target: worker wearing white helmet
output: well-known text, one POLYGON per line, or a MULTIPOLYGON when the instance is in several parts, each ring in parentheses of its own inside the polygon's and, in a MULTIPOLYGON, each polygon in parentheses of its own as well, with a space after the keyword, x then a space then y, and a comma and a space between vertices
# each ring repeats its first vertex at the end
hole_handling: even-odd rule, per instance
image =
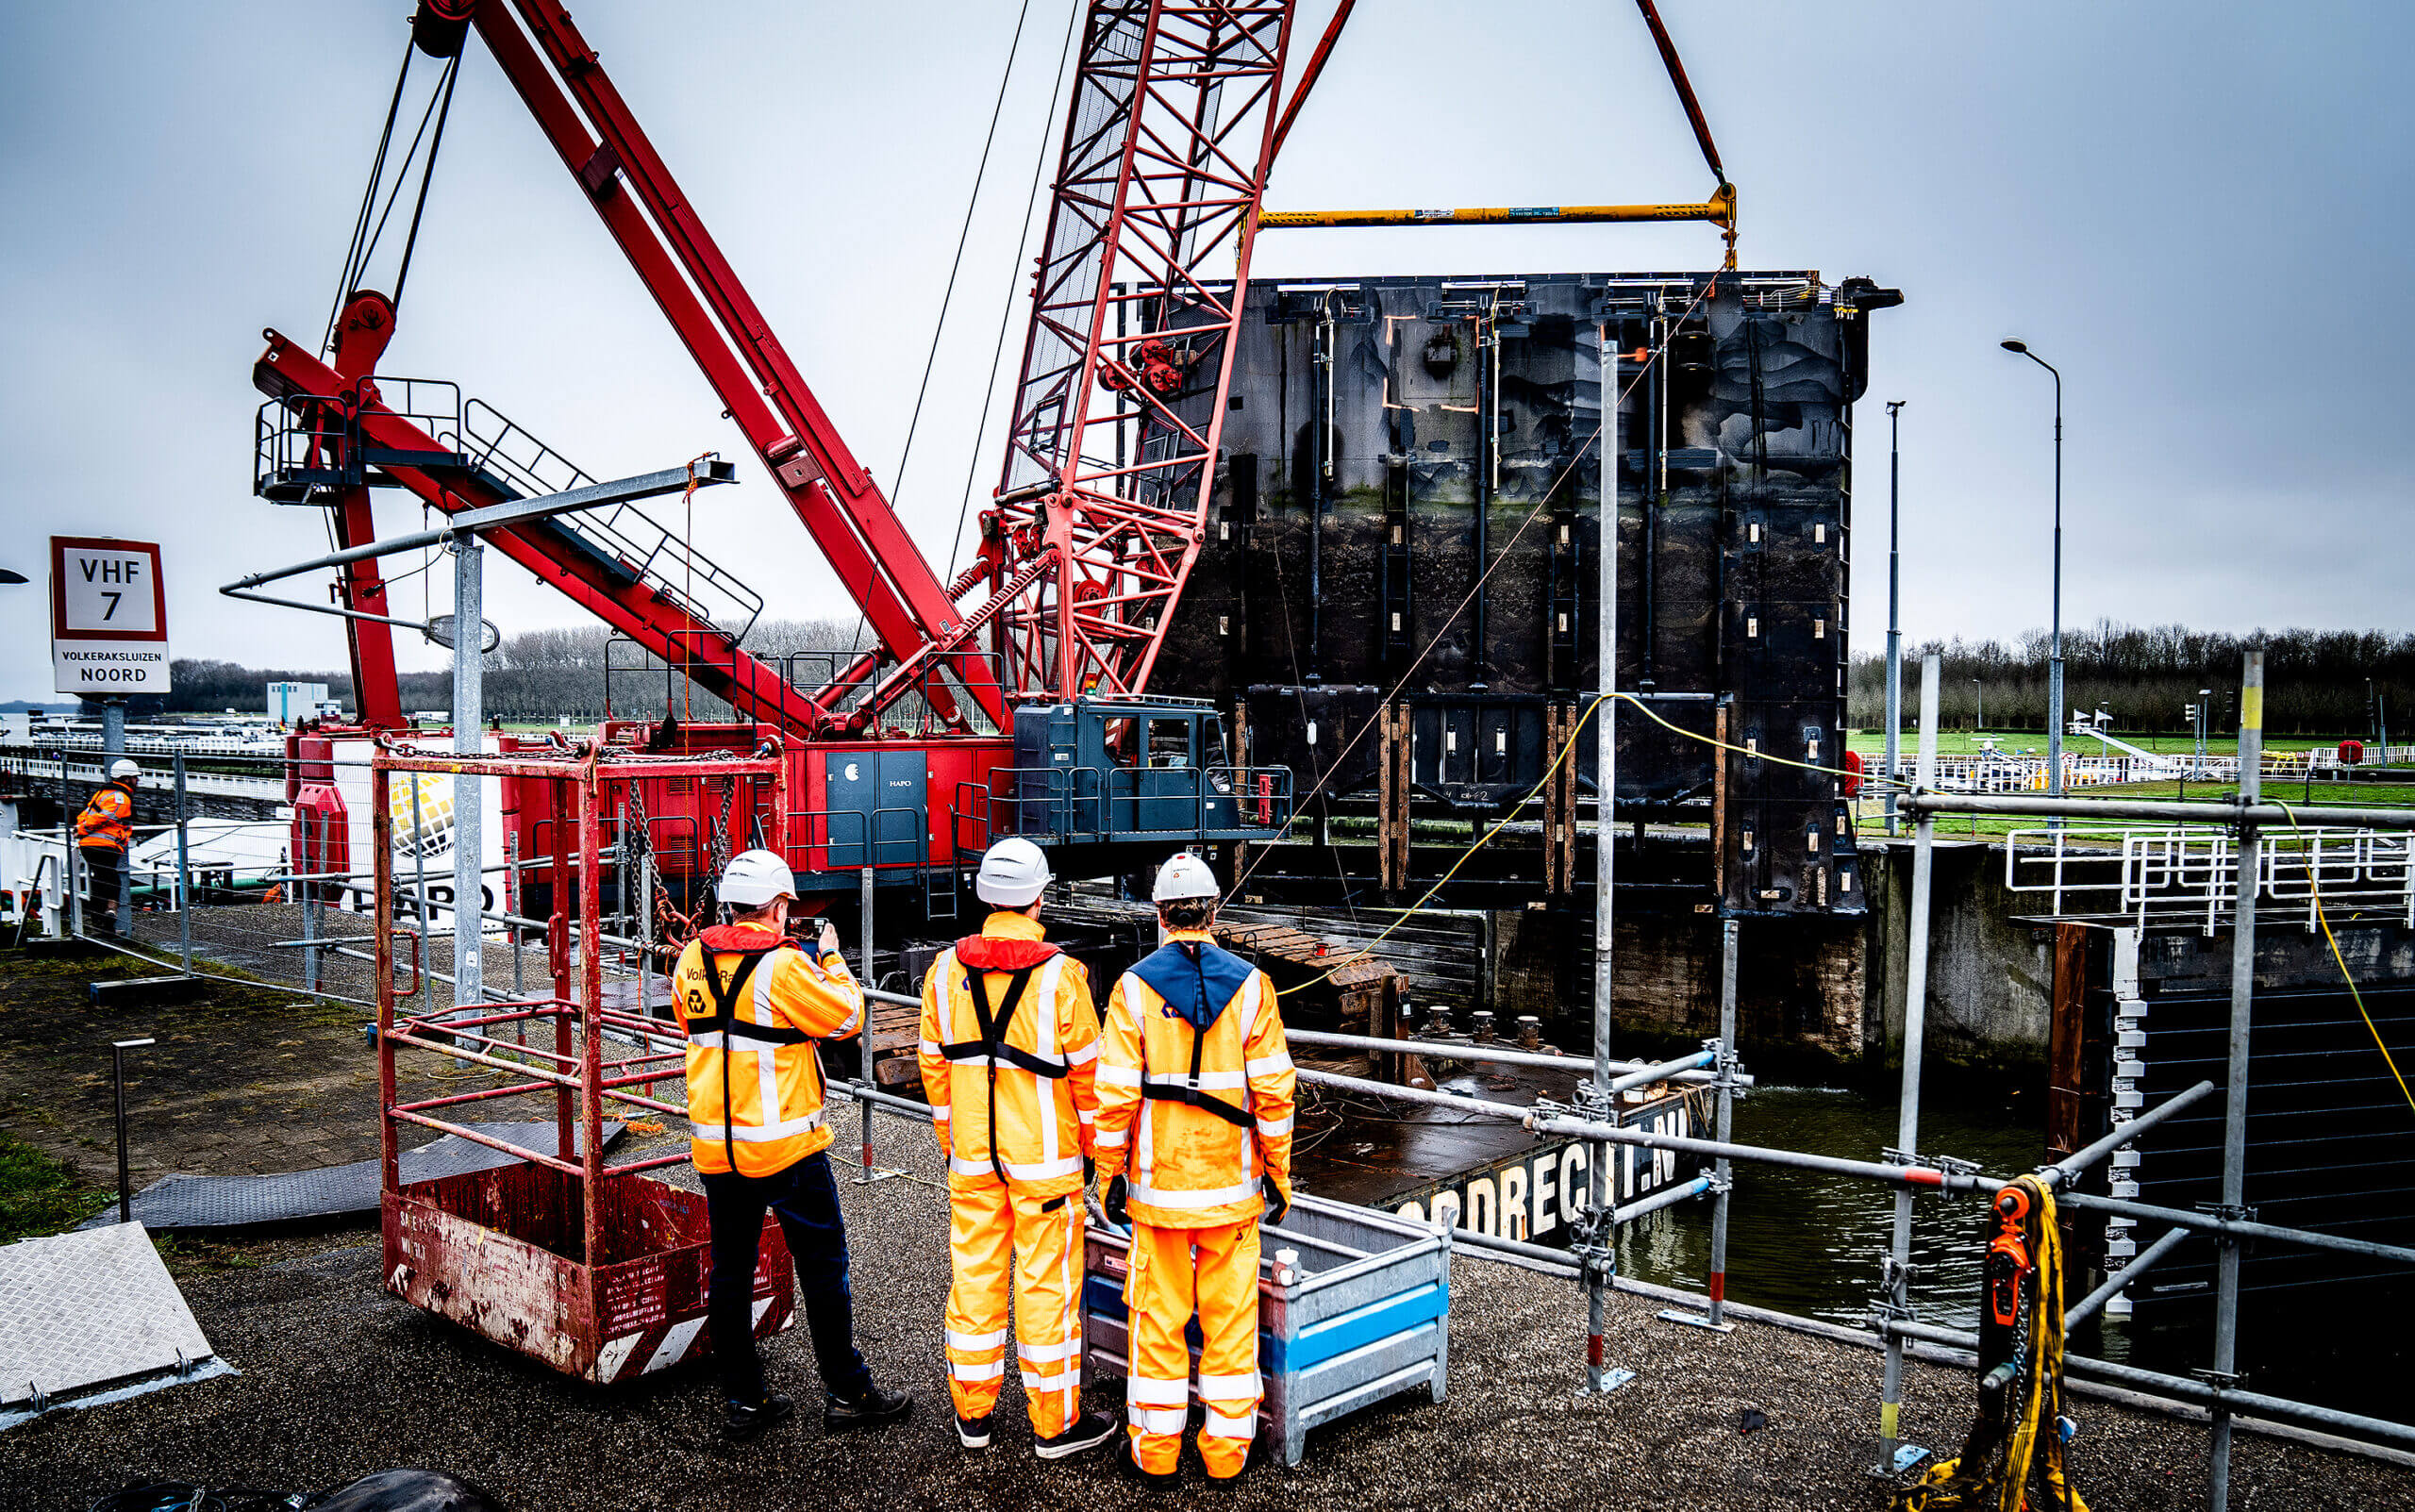
POLYGON ((952 1281, 945 1319, 945 1354, 959 1440, 969 1450, 985 1449, 1005 1372, 1011 1290, 1016 1352, 1038 1456, 1057 1459, 1106 1442, 1116 1431, 1110 1417, 1080 1411, 1080 1286, 1084 1272, 1085 1189, 1094 1121, 1098 1020, 1084 966, 1046 941, 1039 917, 1051 874, 1044 854, 1029 840, 1010 837, 992 845, 980 861, 974 890, 991 908, 980 931, 939 955, 923 983, 920 1068, 940 1143, 949 1158, 952 1281))
POLYGON ((85 929, 107 934, 125 932, 125 862, 131 846, 136 790, 140 781, 140 765, 130 758, 119 757, 108 766, 108 781, 92 792, 75 822, 78 854, 87 876, 85 929))
POLYGON ((717 896, 733 912, 733 923, 707 928, 681 952, 672 976, 673 1000, 687 1037, 686 1073, 692 1160, 705 1187, 711 1240, 708 1312, 712 1351, 724 1396, 724 1428, 733 1437, 749 1438, 795 1413, 790 1398, 767 1390, 753 1339, 758 1310, 754 1294, 761 1231, 767 1210, 779 1220, 793 1262, 825 1390, 824 1427, 835 1430, 896 1420, 911 1409, 911 1396, 879 1390, 854 1344, 844 1226, 825 1150, 830 1142, 816 1041, 854 1037, 863 1023, 864 995, 840 952, 836 930, 824 919, 815 951, 800 950, 785 932, 796 888, 791 869, 776 853, 758 849, 735 856, 718 882, 717 896))
POLYGON ((1191 1391, 1187 1331, 1195 1311, 1200 1328, 1197 1394, 1207 1412, 1198 1448, 1211 1478, 1239 1475, 1254 1437, 1261 1387, 1257 1366, 1259 1222, 1279 1222, 1290 1205, 1295 1078, 1274 987, 1264 973, 1214 943, 1211 933, 1220 892, 1212 869, 1199 856, 1180 853, 1164 864, 1152 889, 1167 942, 1119 979, 1107 1010, 1100 1069, 1096 1173, 1107 1182, 1106 1211, 1133 1229, 1126 1289, 1130 1345, 1126 1400, 1132 1459, 1144 1477, 1164 1483, 1174 1479, 1191 1391))

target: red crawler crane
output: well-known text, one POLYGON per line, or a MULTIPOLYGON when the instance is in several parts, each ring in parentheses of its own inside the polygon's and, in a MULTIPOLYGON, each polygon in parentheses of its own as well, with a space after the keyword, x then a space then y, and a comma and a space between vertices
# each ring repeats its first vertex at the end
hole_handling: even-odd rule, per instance
MULTIPOLYGON (((802 806, 782 817, 775 835, 809 887, 851 887, 857 866, 874 862, 917 881, 1008 828, 1106 865, 1118 848, 1268 836, 1289 822, 1289 775, 1232 768, 1212 709, 1144 696, 1157 650, 1201 542, 1256 217, 1274 147, 1293 0, 1091 0, 1086 18, 997 505, 983 519, 981 557, 952 584, 941 583, 829 419, 562 6, 554 0, 423 0, 411 25, 422 54, 456 58, 473 30, 483 41, 866 618, 877 645, 805 682, 741 645, 760 599, 668 535, 575 514, 498 532, 491 543, 754 723, 741 728, 608 723, 604 739, 750 751, 762 725, 783 737, 802 806), (1172 722, 1186 725, 1187 753, 1143 766, 1172 722)), ((333 506, 341 546, 370 540, 369 489, 397 486, 450 514, 585 479, 507 421, 445 386, 384 377, 375 371, 393 329, 393 302, 356 289, 335 324, 329 361, 273 331, 254 376, 264 394, 258 491, 282 502, 333 506)), ((401 723, 387 624, 350 619, 361 723, 375 729, 401 723)), ((355 613, 385 613, 374 560, 346 569, 341 599, 355 613)), ((657 821, 683 811, 676 793, 641 790, 637 806, 657 821)), ((533 831, 518 836, 524 856, 548 850, 533 831)), ((683 822, 707 823, 700 795, 683 822)))

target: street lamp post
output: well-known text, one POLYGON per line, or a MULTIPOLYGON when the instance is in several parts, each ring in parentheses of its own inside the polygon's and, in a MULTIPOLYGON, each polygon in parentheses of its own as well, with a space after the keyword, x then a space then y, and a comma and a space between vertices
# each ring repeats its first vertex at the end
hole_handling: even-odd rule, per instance
MULTIPOLYGON (((2029 350, 2024 341, 2008 338, 1999 343, 2005 350, 2026 357, 2047 371, 2055 380, 2055 464, 2051 640, 2048 699, 2048 727, 2049 795, 2059 798, 2064 792, 2062 747, 2064 666, 2060 632, 2060 606, 2062 540, 2062 410, 2059 371, 2029 350)), ((2060 818, 2051 821, 2051 827, 2061 828, 2060 818)))
POLYGON ((1887 832, 1892 836, 1897 828, 1897 786, 1901 712, 1901 672, 1899 606, 1899 507, 1900 486, 1899 413, 1906 402, 1893 400, 1886 405, 1890 424, 1890 478, 1889 582, 1890 609, 1886 656, 1884 770, 1889 780, 1885 792, 1887 832))
POLYGON ((1984 733, 1984 684, 1982 679, 1972 678, 1976 690, 1977 712, 1975 717, 1974 733, 1984 733))

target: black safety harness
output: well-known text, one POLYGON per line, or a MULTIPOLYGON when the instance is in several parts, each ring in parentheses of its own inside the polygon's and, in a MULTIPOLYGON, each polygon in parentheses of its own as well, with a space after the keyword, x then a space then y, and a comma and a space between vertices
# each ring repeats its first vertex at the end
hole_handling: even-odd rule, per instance
POLYGON ((736 1010, 758 967, 765 957, 791 947, 786 940, 758 951, 718 953, 699 944, 699 968, 716 1010, 709 1018, 687 1021, 689 1037, 718 1032, 724 1037, 721 1063, 725 1150, 732 1172, 737 1173, 730 1077, 731 1039, 743 1038, 774 1048, 811 1042, 815 1038, 788 1025, 763 1024, 739 1018, 736 1010), (717 955, 736 955, 739 962, 725 989, 721 984, 716 968, 717 955))
POLYGON ((1032 977, 1043 961, 1011 972, 1002 1008, 993 1016, 986 984, 986 971, 967 966, 965 980, 981 1038, 943 1044, 940 1049, 944 1058, 954 1063, 980 1058, 986 1061, 987 1105, 991 1164, 1002 1186, 1008 1181, 998 1149, 996 1105, 998 1061, 1002 1058, 1043 1079, 1061 1080, 1070 1075, 1070 1066, 1062 1061, 1053 1062, 1007 1042, 1007 1034, 1032 977))
MULTIPOLYGON (((1241 1129, 1254 1129, 1256 1121, 1251 1111, 1203 1090, 1198 1083, 1202 1072, 1205 1036, 1208 1030, 1181 1015, 1175 1015, 1192 1027, 1193 1039, 1188 1079, 1154 1077, 1148 1072, 1146 1030, 1141 1034, 1142 1099, 1179 1103, 1212 1115, 1241 1129)), ((1194 948, 1184 950, 1197 972, 1200 1000, 1204 1005, 1208 995, 1200 953, 1194 948)))

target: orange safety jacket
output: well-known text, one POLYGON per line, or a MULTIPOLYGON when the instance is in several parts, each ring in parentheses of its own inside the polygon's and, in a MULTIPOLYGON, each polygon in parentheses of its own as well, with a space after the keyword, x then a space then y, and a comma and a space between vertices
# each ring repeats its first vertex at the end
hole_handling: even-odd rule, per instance
POLYGON ((816 1041, 853 1037, 863 1023, 864 994, 838 952, 817 958, 760 923, 709 927, 684 948, 673 971, 673 996, 686 1037, 686 1075, 693 1165, 699 1172, 772 1175, 830 1145, 816 1041))
POLYGON ((1044 940, 1041 922, 1012 910, 991 913, 979 935, 967 937, 937 957, 924 982, 919 1050, 921 1075, 952 1178, 993 1179, 1034 1196, 1054 1197, 1083 1188, 1097 1106, 1095 1081, 1100 1028, 1085 967, 1044 940))
POLYGON ((87 848, 106 848, 125 852, 132 843, 133 789, 122 781, 113 781, 94 790, 75 822, 79 846, 87 848))
POLYGON ((1296 1081, 1274 987, 1266 974, 1214 944, 1206 931, 1171 931, 1168 945, 1120 978, 1107 1011, 1099 1073, 1098 1176, 1108 1181, 1128 1164, 1127 1205, 1135 1221, 1158 1227, 1205 1229, 1259 1219, 1267 1182, 1288 1205, 1296 1081), (1174 983, 1171 999, 1151 981, 1174 983))

